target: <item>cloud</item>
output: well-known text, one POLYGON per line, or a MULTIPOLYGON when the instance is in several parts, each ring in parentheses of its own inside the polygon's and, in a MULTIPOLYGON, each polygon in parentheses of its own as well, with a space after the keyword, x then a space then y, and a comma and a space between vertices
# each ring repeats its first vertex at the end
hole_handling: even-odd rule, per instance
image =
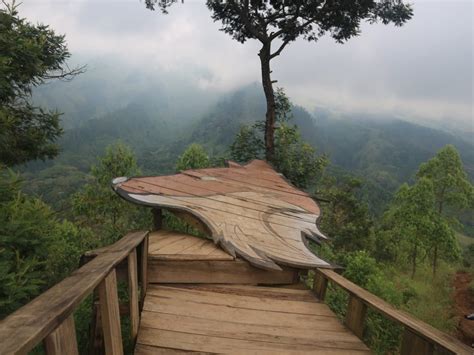
MULTIPOLYGON (((311 109, 317 106, 334 108, 348 112, 352 110, 389 113, 411 119, 439 120, 448 119, 463 127, 472 127, 473 111, 473 22, 471 1, 414 1, 414 19, 401 28, 379 25, 363 25, 361 36, 341 45, 326 37, 315 43, 309 43, 299 40, 288 47, 273 63, 273 75, 279 86, 285 87, 292 100, 311 109)), ((203 1, 189 1, 173 6, 168 16, 145 9, 144 3, 137 0, 77 0, 73 1, 47 0, 24 0, 20 13, 30 19, 49 24, 59 33, 65 33, 72 53, 88 58, 112 55, 127 65, 146 71, 158 68, 174 72, 192 73, 199 87, 217 90, 229 90, 260 79, 259 61, 257 55, 259 44, 253 40, 241 45, 219 30, 219 24, 212 22, 203 1)))

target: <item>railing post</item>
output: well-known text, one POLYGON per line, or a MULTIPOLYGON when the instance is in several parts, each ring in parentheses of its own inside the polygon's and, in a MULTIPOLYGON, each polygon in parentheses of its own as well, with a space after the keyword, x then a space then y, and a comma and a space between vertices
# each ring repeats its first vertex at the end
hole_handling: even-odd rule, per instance
POLYGON ((433 344, 409 330, 405 327, 403 336, 401 349, 400 353, 403 355, 424 355, 433 354, 434 352, 433 344))
POLYGON ((147 235, 143 240, 141 244, 140 255, 141 253, 140 268, 140 277, 141 275, 140 286, 141 291, 140 294, 140 309, 144 308, 143 307, 144 300, 147 290, 148 279, 147 275, 147 271, 148 265, 147 267, 148 255, 148 246, 149 236, 147 235))
POLYGON ((62 322, 59 326, 44 339, 45 350, 47 355, 64 355, 62 354, 78 355, 78 350, 74 320, 72 313, 67 319, 62 322))
POLYGON ((363 336, 365 321, 365 319, 367 308, 366 304, 358 297, 354 295, 350 295, 346 317, 346 322, 345 322, 347 326, 354 334, 360 338, 364 337, 363 336))
POLYGON ((129 305, 129 309, 131 325, 131 336, 134 342, 138 333, 139 321, 139 303, 138 296, 137 263, 137 252, 134 248, 128 257, 128 283, 129 305))
POLYGON ((160 208, 154 208, 152 209, 153 219, 153 226, 154 230, 158 230, 162 229, 163 220, 162 222, 163 216, 162 209, 160 208))
POLYGON ((324 301, 328 283, 328 279, 321 273, 317 270, 315 270, 314 278, 313 283, 313 291, 318 299, 322 301, 324 301))
POLYGON ((98 286, 101 317, 104 336, 105 348, 106 355, 122 355, 123 353, 119 308, 117 282, 115 269, 113 269, 98 286))

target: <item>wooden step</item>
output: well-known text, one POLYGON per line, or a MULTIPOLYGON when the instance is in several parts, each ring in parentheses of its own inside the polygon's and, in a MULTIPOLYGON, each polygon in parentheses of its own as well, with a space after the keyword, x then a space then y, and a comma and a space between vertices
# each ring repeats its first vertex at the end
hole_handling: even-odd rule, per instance
POLYGON ((369 353, 367 347, 355 336, 347 330, 325 304, 319 302, 306 290, 280 289, 275 287, 236 285, 151 285, 145 300, 135 354, 179 353, 181 351, 192 351, 206 353, 238 353, 253 354, 277 353, 356 354, 369 353), (291 301, 288 295, 294 296, 291 301))
POLYGON ((149 240, 148 279, 150 283, 195 283, 226 284, 290 284, 297 280, 298 270, 291 268, 285 268, 281 271, 260 269, 239 258, 235 258, 224 251, 211 240, 173 231, 161 230, 150 233, 149 240))

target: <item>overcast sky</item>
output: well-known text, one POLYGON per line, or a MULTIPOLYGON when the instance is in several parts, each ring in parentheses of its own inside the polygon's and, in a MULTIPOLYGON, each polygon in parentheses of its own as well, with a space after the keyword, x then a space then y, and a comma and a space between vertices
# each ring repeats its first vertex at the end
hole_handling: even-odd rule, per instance
MULTIPOLYGON (((380 25, 364 25, 360 36, 342 45, 324 37, 317 43, 298 41, 286 48, 282 55, 273 61, 273 78, 286 90, 292 101, 308 108, 322 107, 343 112, 387 113, 413 120, 449 121, 459 127, 473 130, 473 0, 413 0, 414 18, 402 28, 380 25)), ((192 78, 203 88, 229 90, 260 80, 260 69, 257 54, 259 46, 257 42, 251 41, 241 45, 219 30, 219 23, 213 23, 203 1, 189 0, 174 6, 168 15, 146 10, 143 2, 136 0, 23 0, 20 10, 21 15, 33 21, 48 24, 58 33, 65 33, 71 53, 85 59, 112 55, 124 64, 124 70, 146 64, 149 70, 156 68, 173 72, 182 71, 200 73, 192 78)))

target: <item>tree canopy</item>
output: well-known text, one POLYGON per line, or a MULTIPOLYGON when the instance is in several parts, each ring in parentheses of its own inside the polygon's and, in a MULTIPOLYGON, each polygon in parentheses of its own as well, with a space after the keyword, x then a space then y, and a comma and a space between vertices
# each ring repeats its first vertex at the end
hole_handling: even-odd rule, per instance
POLYGON ((0 164, 11 166, 36 159, 45 159, 55 157, 58 152, 58 147, 55 142, 62 132, 59 120, 60 113, 53 111, 49 111, 33 105, 30 101, 32 88, 41 84, 47 80, 56 78, 69 79, 82 72, 83 68, 69 69, 66 62, 70 55, 63 35, 58 35, 46 25, 34 25, 19 17, 17 7, 14 2, 0 10, 0 164))
MULTIPOLYGON (((258 40, 262 45, 258 54, 260 58, 263 90, 266 98, 267 106, 265 125, 265 153, 267 160, 274 161, 274 135, 276 119, 276 105, 271 74, 270 61, 281 54, 287 45, 299 38, 314 42, 325 35, 329 35, 338 42, 342 43, 355 36, 359 35, 361 22, 366 21, 370 23, 381 22, 385 24, 393 23, 397 26, 401 26, 412 17, 413 12, 411 6, 400 0, 378 0, 350 1, 320 0, 296 0, 292 1, 280 0, 207 0, 206 5, 212 13, 211 18, 222 23, 221 30, 229 35, 234 39, 242 43, 248 40, 258 40), (275 42, 276 46, 271 48, 275 42)), ((145 0, 146 7, 153 10, 157 7, 166 13, 169 7, 178 0, 145 0)))

